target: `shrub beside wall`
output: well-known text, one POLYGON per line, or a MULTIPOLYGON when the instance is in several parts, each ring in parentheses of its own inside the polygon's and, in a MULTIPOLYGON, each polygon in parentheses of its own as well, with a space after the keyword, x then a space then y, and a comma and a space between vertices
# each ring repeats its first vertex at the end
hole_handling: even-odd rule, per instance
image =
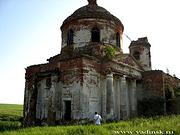
POLYGON ((165 102, 163 98, 146 98, 140 101, 138 101, 138 105, 137 107, 138 111, 138 115, 141 116, 145 116, 149 117, 159 115, 163 115, 164 113, 164 104, 165 102))

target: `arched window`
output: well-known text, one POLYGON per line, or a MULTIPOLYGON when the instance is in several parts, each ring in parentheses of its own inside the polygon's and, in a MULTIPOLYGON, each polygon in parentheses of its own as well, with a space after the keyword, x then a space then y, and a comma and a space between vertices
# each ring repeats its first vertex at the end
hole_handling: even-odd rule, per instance
POLYGON ((140 60, 140 52, 136 51, 133 53, 133 55, 136 60, 140 60))
POLYGON ((69 45, 73 44, 73 40, 74 32, 72 29, 70 29, 67 34, 67 45, 69 45))
POLYGON ((96 27, 94 27, 91 31, 91 41, 94 42, 100 42, 100 30, 96 27))
POLYGON ((116 46, 120 48, 120 35, 118 31, 116 34, 116 46))

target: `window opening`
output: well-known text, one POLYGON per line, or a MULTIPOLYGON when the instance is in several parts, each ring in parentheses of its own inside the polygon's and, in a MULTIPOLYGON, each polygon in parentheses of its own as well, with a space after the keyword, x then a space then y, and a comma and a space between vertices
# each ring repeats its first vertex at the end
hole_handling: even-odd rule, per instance
POLYGON ((137 51, 135 51, 133 55, 136 60, 140 60, 140 53, 137 51))
POLYGON ((96 27, 94 27, 91 32, 92 43, 93 42, 100 42, 100 30, 96 27))
POLYGON ((73 40, 74 32, 71 28, 68 32, 67 37, 67 45, 69 45, 73 44, 73 40))
POLYGON ((120 48, 120 35, 118 31, 116 34, 116 46, 120 48))
POLYGON ((46 79, 46 85, 49 89, 51 86, 51 78, 50 77, 46 79))

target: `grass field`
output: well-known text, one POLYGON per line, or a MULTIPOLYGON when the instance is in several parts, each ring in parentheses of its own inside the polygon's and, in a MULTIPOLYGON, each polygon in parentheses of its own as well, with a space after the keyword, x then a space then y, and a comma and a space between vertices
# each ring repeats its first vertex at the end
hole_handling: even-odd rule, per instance
POLYGON ((180 135, 180 115, 172 116, 159 117, 147 118, 148 119, 142 118, 138 118, 127 121, 123 121, 114 123, 106 123, 108 124, 103 123, 101 126, 89 125, 64 126, 56 126, 44 127, 40 127, 22 128, 21 125, 20 121, 22 120, 22 105, 8 105, 0 104, 0 135, 128 135, 132 134, 133 135, 159 135, 163 134, 176 135, 180 135))
POLYGON ((21 105, 4 104, 0 104, 0 132, 2 131, 19 129, 21 126, 22 117, 23 115, 22 116, 23 110, 23 106, 21 105))
POLYGON ((11 115, 22 116, 23 114, 22 115, 23 111, 23 105, 9 104, 0 104, 0 114, 11 115))

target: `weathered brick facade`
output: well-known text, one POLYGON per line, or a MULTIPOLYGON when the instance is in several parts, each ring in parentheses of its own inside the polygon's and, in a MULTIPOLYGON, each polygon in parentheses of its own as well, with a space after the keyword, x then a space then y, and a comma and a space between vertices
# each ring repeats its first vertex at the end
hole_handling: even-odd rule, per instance
POLYGON ((129 48, 130 50, 130 54, 124 54, 122 50, 122 36, 124 27, 120 20, 111 14, 105 9, 97 5, 96 0, 88 0, 89 4, 76 10, 75 12, 64 21, 61 27, 62 33, 62 40, 61 53, 48 59, 46 64, 35 65, 27 67, 25 77, 26 81, 25 85, 24 104, 24 125, 46 125, 59 124, 65 121, 74 120, 78 121, 85 120, 90 120, 93 118, 94 112, 98 112, 102 115, 103 119, 110 120, 118 120, 125 119, 136 116, 141 113, 141 109, 145 109, 143 105, 145 99, 161 98, 164 99, 161 113, 167 113, 167 107, 166 100, 171 98, 176 98, 174 91, 179 85, 179 79, 166 74, 161 71, 155 71, 151 70, 150 44, 146 38, 141 38, 131 43, 129 48), (167 95, 167 90, 171 95, 167 95), (140 109, 138 110, 139 105, 140 105, 140 109))

